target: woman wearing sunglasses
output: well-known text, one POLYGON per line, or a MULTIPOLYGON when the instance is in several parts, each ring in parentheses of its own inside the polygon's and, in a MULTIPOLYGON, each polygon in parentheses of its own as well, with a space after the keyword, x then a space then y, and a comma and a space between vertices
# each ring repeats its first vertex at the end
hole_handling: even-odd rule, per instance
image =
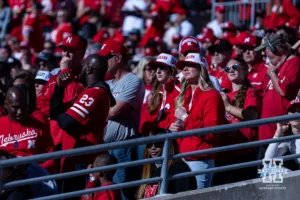
MULTIPOLYGON (((226 111, 226 118, 228 123, 238 123, 244 121, 253 120, 258 118, 261 110, 261 103, 259 94, 255 88, 250 83, 248 79, 248 66, 246 62, 238 57, 230 60, 225 68, 229 80, 231 81, 233 90, 226 95, 225 93, 221 93, 226 111)), ((216 165, 220 166, 256 160, 255 148, 249 148, 247 149, 241 149, 237 151, 230 151, 219 153, 216 160, 216 165)), ((254 128, 246 128, 227 133, 221 134, 220 139, 220 146, 236 144, 258 140, 258 127, 254 128)), ((250 168, 240 169, 223 172, 215 174, 214 181, 214 185, 223 184, 231 182, 235 182, 255 178, 257 174, 257 167, 252 167, 250 168)))
MULTIPOLYGON (((190 130, 220 125, 223 124, 225 112, 223 101, 218 91, 214 89, 213 85, 209 78, 206 61, 199 53, 189 53, 186 57, 184 61, 179 61, 176 65, 177 68, 182 70, 185 80, 182 85, 180 94, 176 100, 175 118, 173 117, 173 122, 169 128, 170 131, 175 132, 183 130, 190 130)), ((179 139, 178 142, 180 152, 188 152, 213 148, 217 145, 217 140, 218 136, 215 134, 208 134, 204 136, 195 136, 179 139)), ((203 154, 201 155, 186 158, 187 163, 193 172, 214 167, 214 161, 215 155, 211 154, 203 154)), ((212 173, 196 176, 198 189, 199 189, 211 186, 212 173)))
MULTIPOLYGON (((191 190, 196 189, 196 182, 194 177, 187 177, 189 178, 184 178, 168 181, 167 192, 173 194, 177 193, 191 190)), ((160 187, 160 183, 155 183, 153 184, 145 184, 141 185, 137 192, 137 199, 149 198, 159 194, 160 187)), ((168 169, 169 175, 173 175, 182 173, 186 172, 190 172, 190 169, 186 163, 183 160, 180 159, 176 160, 169 160, 168 165, 168 169)), ((145 164, 143 168, 142 179, 152 178, 155 177, 159 177, 161 173, 161 169, 162 163, 160 162, 155 164, 149 163, 150 164, 145 164)), ((147 144, 147 148, 144 153, 144 157, 145 159, 149 158, 153 158, 160 157, 162 154, 164 142, 160 142, 156 143, 151 143, 147 144)), ((174 155, 179 153, 177 144, 176 140, 171 140, 169 150, 169 155, 174 155)), ((168 130, 159 128, 152 131, 150 135, 152 136, 157 135, 168 133, 168 130)))
MULTIPOLYGON (((288 152, 292 154, 299 154, 300 152, 300 139, 296 139, 294 140, 285 142, 275 143, 270 143, 268 147, 265 154, 265 159, 271 159, 276 158, 282 156, 286 153, 288 152)), ((275 133, 273 138, 283 137, 283 136, 295 134, 300 134, 300 120, 293 120, 295 121, 291 121, 288 123, 277 123, 277 129, 275 133)), ((296 98, 295 100, 291 101, 291 102, 287 109, 287 114, 289 115, 297 113, 300 113, 300 99, 296 98)), ((299 167, 300 162, 299 158, 295 159, 295 160, 299 167)))
POLYGON ((155 80, 152 94, 149 97, 147 101, 147 106, 143 108, 141 118, 140 128, 140 132, 144 135, 148 135, 155 127, 163 128, 167 129, 171 124, 168 120, 168 116, 171 112, 172 108, 175 103, 174 99, 178 96, 180 89, 178 86, 179 82, 176 77, 177 71, 175 67, 176 60, 173 56, 168 54, 162 53, 157 57, 156 61, 149 62, 148 66, 151 68, 156 70, 156 80, 155 80))

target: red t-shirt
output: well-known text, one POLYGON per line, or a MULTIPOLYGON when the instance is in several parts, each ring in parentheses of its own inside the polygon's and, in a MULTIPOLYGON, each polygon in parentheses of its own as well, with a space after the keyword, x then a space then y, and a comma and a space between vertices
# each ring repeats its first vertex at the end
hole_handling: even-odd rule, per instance
MULTIPOLYGON (((94 197, 86 199, 89 200, 120 200, 122 199, 121 194, 121 190, 107 190, 109 191, 104 191, 95 193, 94 196, 94 197)), ((87 189, 95 188, 95 182, 88 182, 87 189)), ((115 184, 111 182, 101 185, 101 187, 109 186, 115 184)), ((81 200, 84 200, 84 198, 82 195, 81 200)))
POLYGON ((31 47, 36 51, 34 52, 40 52, 43 48, 44 39, 43 35, 42 26, 39 16, 37 16, 33 14, 29 14, 26 19, 25 22, 23 29, 23 31, 28 30, 32 31, 30 33, 29 43, 31 47))
POLYGON ((22 125, 19 123, 8 119, 8 116, 4 116, 0 118, 0 124, 1 128, 0 133, 0 148, 9 152, 17 156, 29 156, 38 154, 45 153, 52 151, 53 147, 53 142, 51 136, 49 132, 49 123, 43 123, 41 119, 37 119, 33 116, 29 116, 26 125, 22 125))
POLYGON ((266 90, 269 79, 267 75, 267 67, 266 67, 264 62, 259 62, 261 63, 257 63, 248 73, 248 79, 252 85, 254 87, 257 89, 261 97, 263 96, 265 90, 266 90))
MULTIPOLYGON (((219 146, 223 146, 237 144, 246 142, 255 141, 258 139, 258 127, 253 127, 255 128, 246 128, 235 131, 228 133, 222 133, 219 139, 219 146)), ((252 108, 254 108, 260 115, 261 109, 261 99, 258 92, 255 88, 249 88, 246 93, 246 96, 244 105, 243 109, 252 108)), ((218 158, 229 160, 234 157, 242 155, 251 151, 253 151, 253 147, 249 149, 241 149, 237 151, 229 151, 222 153, 218 153, 218 158)), ((228 112, 227 111, 225 115, 228 124, 229 123, 238 123, 244 121, 240 119, 233 115, 228 112)), ((227 94, 231 103, 232 103, 234 99, 238 92, 239 91, 235 91, 227 94)))
MULTIPOLYGON (((72 149, 87 146, 95 145, 103 143, 103 138, 104 130, 106 126, 110 105, 110 98, 107 92, 103 88, 97 87, 92 87, 84 90, 76 100, 74 104, 67 110, 66 114, 70 116, 85 127, 85 132, 79 133, 75 136, 71 136, 70 134, 66 133, 62 134, 62 150, 72 149)), ((66 158, 62 158, 61 167, 61 171, 71 171, 75 169, 76 165, 80 164, 83 165, 87 165, 93 162, 96 155, 91 154, 81 156, 66 158)))
MULTIPOLYGON (((273 84, 270 79, 264 96, 263 102, 261 118, 266 118, 278 116, 285 115, 290 101, 292 101, 297 95, 298 91, 300 87, 300 57, 294 56, 286 61, 279 69, 278 76, 279 78, 278 83, 280 88, 286 96, 282 96, 273 88, 273 84)), ((259 140, 269 139, 273 137, 276 130, 276 124, 271 125, 259 126, 259 140)))

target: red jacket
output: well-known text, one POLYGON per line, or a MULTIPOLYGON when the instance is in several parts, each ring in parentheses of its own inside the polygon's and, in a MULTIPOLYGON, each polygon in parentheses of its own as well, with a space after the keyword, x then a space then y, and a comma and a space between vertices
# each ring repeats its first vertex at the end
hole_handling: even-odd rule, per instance
MULTIPOLYGON (((187 111, 188 116, 184 122, 184 130, 190 130, 208 127, 220 125, 224 123, 225 110, 223 101, 218 91, 214 90, 203 91, 198 87, 192 95, 192 90, 190 86, 186 92, 184 96, 184 106, 188 112, 187 111)), ((208 134, 204 136, 195 136, 179 139, 177 140, 179 147, 180 152, 189 152, 197 150, 209 149, 214 147, 217 145, 218 135, 216 134, 208 134)), ((211 159, 216 156, 212 154, 203 154, 198 156, 187 158, 189 160, 211 159)), ((175 117, 173 117, 173 118, 175 122, 175 117)))
MULTIPOLYGON (((47 117, 49 117, 50 105, 50 101, 52 97, 56 84, 57 75, 53 75, 50 79, 47 84, 43 87, 41 91, 37 97, 37 101, 36 105, 39 110, 47 117)), ((65 89, 63 101, 65 105, 65 110, 67 110, 72 104, 84 89, 84 86, 76 80, 75 80, 68 84, 65 89)), ((51 134, 53 138, 55 146, 56 145, 61 143, 61 141, 62 131, 57 124, 58 123, 54 120, 50 120, 50 124, 51 134)), ((66 71, 68 70, 64 70, 59 73, 59 74, 66 71)))
MULTIPOLYGON (((277 3, 276 3, 272 6, 270 15, 265 17, 264 21, 264 25, 266 29, 274 29, 282 25, 286 25, 292 28, 296 28, 299 24, 300 20, 300 13, 296 7, 293 4, 291 0, 283 0, 281 6, 278 1, 277 3)), ((267 6, 270 7, 270 5, 267 6)))
MULTIPOLYGON (((148 135, 154 127, 157 127, 167 129, 173 122, 169 116, 174 114, 174 112, 175 102, 176 97, 178 96, 180 92, 180 88, 178 87, 179 83, 177 79, 173 79, 164 84, 162 89, 160 93, 163 97, 161 102, 160 103, 159 109, 156 110, 155 113, 151 114, 148 111, 148 106, 143 106, 140 124, 140 132, 144 135, 148 135)), ((149 95, 148 102, 151 97, 149 95)))

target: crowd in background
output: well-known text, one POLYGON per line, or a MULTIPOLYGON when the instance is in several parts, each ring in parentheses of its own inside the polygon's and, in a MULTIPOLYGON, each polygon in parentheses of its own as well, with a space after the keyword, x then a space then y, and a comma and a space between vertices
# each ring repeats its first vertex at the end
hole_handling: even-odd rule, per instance
MULTIPOLYGON (((265 10, 255 10, 255 25, 251 27, 243 26, 250 16, 241 19, 240 27, 225 19, 226 8, 218 5, 215 10, 215 19, 209 22, 203 14, 212 7, 210 1, 148 0, 40 0, 0 0, 0 160, 121 141, 150 136, 291 114, 300 112, 300 13, 296 6, 289 0, 270 1, 265 10)), ((110 165, 161 156, 164 142, 110 150, 104 152, 47 161, 2 169, 0 184, 23 179, 110 165)), ((112 185, 118 183, 160 176, 162 164, 158 162, 133 168, 123 168, 55 181, 49 181, 2 190, 0 194, 1 199, 25 199, 112 185)), ((281 123, 237 130, 220 134, 209 134, 178 139, 170 142, 169 155, 286 136, 300 133, 300 119, 286 123, 281 123)), ((297 154, 300 148, 299 140, 213 154, 204 154, 168 161, 168 171, 170 175, 267 158, 271 159, 288 153, 297 154)), ((185 191, 241 181, 258 177, 257 166, 223 172, 202 174, 194 177, 173 180, 168 182, 167 192, 172 194, 185 191)), ((160 182, 122 189, 83 195, 80 199, 141 199, 159 195, 160 182)), ((299 159, 283 163, 290 170, 299 170, 299 159)))

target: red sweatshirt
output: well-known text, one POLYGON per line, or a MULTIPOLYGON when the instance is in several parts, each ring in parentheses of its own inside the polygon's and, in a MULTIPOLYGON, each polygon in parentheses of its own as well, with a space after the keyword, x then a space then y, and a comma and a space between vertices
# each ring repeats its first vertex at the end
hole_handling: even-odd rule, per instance
MULTIPOLYGON (((184 122, 184 130, 190 130, 208 127, 220 125, 224 123, 225 110, 223 101, 218 91, 214 90, 203 91, 198 87, 192 95, 192 90, 190 86, 186 92, 184 96, 184 106, 188 112, 187 111, 188 116, 184 122)), ((179 139, 177 140, 179 147, 180 152, 189 152, 197 150, 209 149, 214 147, 217 145, 218 135, 216 134, 208 134, 204 136, 196 136, 185 138, 179 139)), ((211 159, 216 156, 213 154, 203 154, 201 155, 187 158, 187 160, 194 160, 211 159)), ((173 117, 173 121, 175 121, 175 117, 173 117)))
MULTIPOLYGON (((173 79, 164 84, 162 89, 160 93, 162 96, 162 100, 160 103, 159 109, 156 110, 155 113, 151 114, 148 111, 148 104, 147 106, 143 106, 140 124, 140 132, 144 135, 148 135, 154 127, 157 127, 167 129, 173 123, 170 119, 172 118, 167 116, 175 114, 172 111, 174 110, 175 102, 176 97, 178 96, 180 92, 180 88, 178 87, 179 83, 177 79, 173 79)), ((151 97, 150 95, 148 99, 147 103, 151 97)))
MULTIPOLYGON (((53 75, 50 79, 47 84, 43 87, 41 91, 37 97, 37 101, 36 105, 39 110, 47 117, 49 117, 50 107, 50 101, 51 99, 56 85, 57 75, 53 75)), ((84 86, 76 79, 67 85, 64 91, 64 96, 63 101, 65 105, 65 110, 67 110, 81 93, 84 89, 84 86)), ((55 146, 56 145, 61 144, 63 130, 60 129, 56 121, 57 120, 50 120, 50 126, 51 134, 53 138, 55 146)), ((68 71, 67 69, 59 72, 59 74, 68 71)))
MULTIPOLYGON (((280 1, 275 1, 275 2, 271 9, 271 13, 270 15, 265 17, 264 22, 264 27, 267 29, 274 29, 282 25, 286 25, 293 28, 298 26, 300 21, 300 13, 296 7, 293 4, 291 0, 283 0, 281 6, 279 2, 280 1)), ((269 4, 268 7, 270 6, 269 4)))
MULTIPOLYGON (((107 190, 109 191, 104 191, 95 193, 93 197, 91 198, 86 199, 88 200, 121 200, 121 190, 107 190)), ((95 188, 95 182, 88 182, 87 189, 95 188)), ((104 184, 101 187, 109 186, 115 184, 111 182, 108 183, 104 184)), ((82 195, 81 200, 84 200, 84 196, 83 197, 82 195)))

